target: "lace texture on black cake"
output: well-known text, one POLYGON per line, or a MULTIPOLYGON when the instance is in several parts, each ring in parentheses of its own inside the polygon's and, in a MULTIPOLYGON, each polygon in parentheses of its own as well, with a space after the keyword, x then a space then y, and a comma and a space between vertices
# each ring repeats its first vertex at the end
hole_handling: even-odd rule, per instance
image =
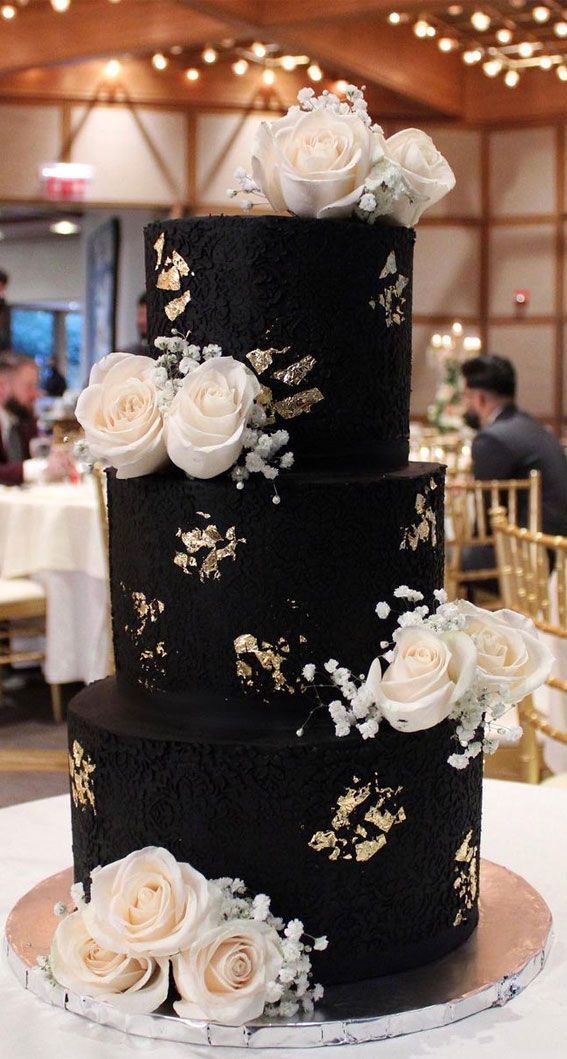
POLYGON ((153 223, 145 229, 150 352, 157 356, 154 339, 178 331, 198 345, 219 344, 225 354, 247 362, 265 388, 264 398, 277 426, 287 428, 299 467, 325 462, 335 469, 356 465, 393 469, 407 462, 410 394, 413 230, 342 221, 268 217, 211 217, 153 223))
POLYGON ((226 734, 222 742, 216 738, 206 710, 197 722, 182 716, 166 735, 159 712, 141 735, 137 704, 119 692, 112 679, 91 686, 74 699, 68 716, 72 760, 88 763, 91 799, 75 799, 72 806, 75 876, 86 884, 92 867, 110 862, 148 844, 165 845, 179 860, 188 860, 208 877, 241 876, 253 891, 270 894, 276 914, 301 918, 311 933, 329 935, 328 951, 314 954, 316 976, 326 982, 355 980, 404 969, 438 958, 464 940, 475 927, 478 915, 478 862, 482 762, 477 757, 464 772, 446 765, 453 746, 450 722, 420 733, 400 735, 384 723, 377 738, 365 743, 358 735, 339 740, 327 732, 241 738, 234 730, 236 704, 227 699, 219 725, 226 734))
POLYGON ((403 583, 421 589, 429 606, 433 605, 433 591, 443 582, 443 471, 436 465, 411 464, 403 471, 385 475, 354 476, 283 473, 277 483, 282 503, 272 505, 270 483, 255 476, 241 492, 228 479, 192 480, 176 474, 109 481, 112 610, 118 679, 146 691, 182 695, 185 710, 226 694, 307 713, 301 694, 301 672, 306 662, 322 664, 333 656, 355 673, 364 673, 395 625, 395 609, 389 622, 380 622, 374 611, 378 600, 391 600, 393 588, 403 583))

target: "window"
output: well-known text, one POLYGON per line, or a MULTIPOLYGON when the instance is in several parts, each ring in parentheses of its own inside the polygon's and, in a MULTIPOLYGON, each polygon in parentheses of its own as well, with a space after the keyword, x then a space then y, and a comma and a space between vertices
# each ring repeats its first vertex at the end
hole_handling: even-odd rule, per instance
POLYGON ((56 354, 61 370, 66 378, 69 389, 81 389, 83 384, 81 366, 81 348, 83 321, 83 315, 76 311, 13 306, 10 311, 11 327, 11 348, 16 352, 30 355, 37 361, 41 379, 46 375, 50 358, 56 354))

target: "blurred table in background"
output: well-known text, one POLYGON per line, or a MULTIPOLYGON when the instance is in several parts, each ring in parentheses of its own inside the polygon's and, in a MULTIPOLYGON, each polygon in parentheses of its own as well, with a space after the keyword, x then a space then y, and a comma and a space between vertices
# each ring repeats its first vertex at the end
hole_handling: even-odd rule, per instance
POLYGON ((0 576, 7 578, 28 577, 42 584, 47 596, 47 617, 45 675, 48 683, 89 682, 107 675, 109 650, 107 565, 94 480, 88 479, 76 485, 69 483, 0 488, 0 576))

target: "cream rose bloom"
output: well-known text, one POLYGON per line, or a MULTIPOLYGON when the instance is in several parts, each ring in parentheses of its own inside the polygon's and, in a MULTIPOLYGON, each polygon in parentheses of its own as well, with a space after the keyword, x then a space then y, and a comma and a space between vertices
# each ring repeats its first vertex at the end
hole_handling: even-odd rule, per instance
POLYGON ((459 611, 466 616, 466 632, 474 639, 478 653, 478 665, 481 678, 488 687, 498 691, 504 702, 516 704, 544 683, 551 671, 554 657, 543 641, 538 638, 537 631, 531 620, 510 610, 485 611, 462 599, 458 603, 459 611))
POLYGON ((108 950, 93 938, 83 911, 76 911, 60 922, 53 938, 50 955, 50 963, 53 976, 60 985, 78 994, 105 1000, 130 1013, 141 1014, 153 1012, 166 1000, 169 986, 169 960, 140 955, 134 956, 108 950))
POLYGON ((224 1025, 239 1025, 261 1016, 267 1000, 268 986, 277 977, 283 961, 274 930, 265 923, 258 921, 231 920, 204 933, 189 949, 174 958, 173 968, 176 985, 182 999, 173 1004, 180 1017, 211 1020, 224 1025))
POLYGON ((401 196, 395 200, 392 212, 386 219, 394 224, 412 227, 418 222, 423 212, 445 196, 455 185, 455 176, 447 161, 436 148, 431 138, 425 133, 416 129, 407 129, 394 134, 385 141, 385 151, 386 157, 399 165, 406 185, 415 201, 411 201, 407 196, 401 196))
POLYGON ((354 113, 339 115, 328 109, 323 108, 305 112, 296 110, 271 123, 261 122, 252 145, 252 170, 255 181, 276 211, 288 211, 300 217, 345 217, 350 215, 361 196, 364 182, 374 163, 384 154, 384 139, 381 132, 373 131, 354 113))
POLYGON ((91 898, 84 912, 89 929, 100 945, 112 951, 136 955, 142 954, 160 958, 169 956, 189 946, 199 932, 208 927, 220 903, 218 891, 197 871, 187 864, 178 862, 167 850, 157 847, 145 847, 120 860, 92 871, 91 898))
POLYGON ((79 397, 75 414, 84 431, 87 444, 94 458, 115 467, 119 478, 129 478, 149 474, 160 469, 167 461, 162 415, 158 407, 156 389, 151 377, 156 366, 149 357, 117 352, 108 355, 92 367, 89 384, 79 397))
POLYGON ((217 357, 202 363, 187 376, 172 402, 167 420, 167 450, 172 462, 194 478, 207 479, 218 475, 232 467, 237 460, 243 447, 243 436, 254 400, 260 391, 260 384, 246 366, 230 357, 217 357))
POLYGON ((379 658, 373 661, 366 682, 374 701, 381 709, 388 722, 398 731, 413 732, 428 729, 438 724, 448 716, 456 703, 471 686, 476 673, 477 653, 473 641, 464 633, 458 632, 438 634, 422 626, 410 626, 397 632, 393 660, 382 677, 379 658))

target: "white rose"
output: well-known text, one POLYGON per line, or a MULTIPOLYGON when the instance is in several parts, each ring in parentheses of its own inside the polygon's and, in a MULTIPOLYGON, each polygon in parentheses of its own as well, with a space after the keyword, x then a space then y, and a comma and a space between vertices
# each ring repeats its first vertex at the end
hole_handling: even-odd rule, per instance
POLYGON ((382 677, 379 658, 373 661, 366 682, 375 702, 391 725, 399 731, 412 732, 430 728, 444 720, 457 702, 473 683, 476 671, 477 653, 472 639, 463 632, 455 632, 438 634, 422 626, 411 626, 397 631, 393 660, 382 677))
POLYGON ((254 921, 231 920, 206 932, 189 949, 174 958, 173 968, 176 985, 182 999, 173 1004, 180 1017, 211 1020, 224 1025, 241 1025, 261 1015, 267 1002, 268 986, 276 979, 283 962, 275 931, 264 922, 254 921))
POLYGON ((509 610, 487 612, 461 599, 457 604, 461 613, 466 616, 466 631, 475 641, 478 653, 478 667, 483 681, 488 687, 498 691, 504 702, 517 703, 544 683, 551 671, 553 663, 553 655, 546 645, 538 638, 537 631, 530 619, 509 610))
POLYGON ((423 212, 450 192, 455 184, 455 176, 447 161, 436 148, 431 138, 425 133, 416 129, 407 129, 394 134, 385 141, 385 156, 398 164, 405 182, 415 201, 411 202, 407 196, 401 196, 395 200, 391 213, 388 217, 391 223, 411 227, 418 222, 423 212))
POLYGON ((199 931, 207 928, 220 903, 218 892, 200 873, 187 864, 178 862, 166 849, 155 847, 146 847, 104 867, 95 869, 92 874, 91 899, 85 910, 88 927, 99 944, 111 950, 136 955, 141 954, 166 958, 190 945, 199 931))
POLYGON ((206 479, 217 476, 234 465, 243 447, 243 435, 254 399, 260 391, 260 383, 247 367, 230 357, 218 357, 202 363, 187 376, 172 402, 167 422, 167 450, 172 462, 195 478, 206 479))
POLYGON ((108 355, 92 367, 88 386, 79 397, 76 408, 76 416, 85 432, 86 443, 95 458, 115 467, 119 478, 129 478, 149 474, 161 468, 167 461, 162 415, 157 404, 157 393, 152 376, 155 369, 154 362, 148 357, 116 352, 108 355))
POLYGON ((322 107, 309 112, 295 111, 274 122, 260 124, 252 146, 252 167, 254 179, 276 211, 287 211, 301 217, 345 217, 352 213, 361 196, 365 180, 372 166, 384 154, 384 140, 381 132, 373 131, 354 113, 341 115, 322 107))
POLYGON ((83 911, 76 911, 60 922, 53 938, 50 955, 51 970, 56 981, 64 987, 80 995, 95 996, 131 1013, 140 1014, 153 1012, 166 1000, 169 986, 169 959, 153 959, 145 955, 131 956, 111 951, 100 945, 92 936, 83 911))

